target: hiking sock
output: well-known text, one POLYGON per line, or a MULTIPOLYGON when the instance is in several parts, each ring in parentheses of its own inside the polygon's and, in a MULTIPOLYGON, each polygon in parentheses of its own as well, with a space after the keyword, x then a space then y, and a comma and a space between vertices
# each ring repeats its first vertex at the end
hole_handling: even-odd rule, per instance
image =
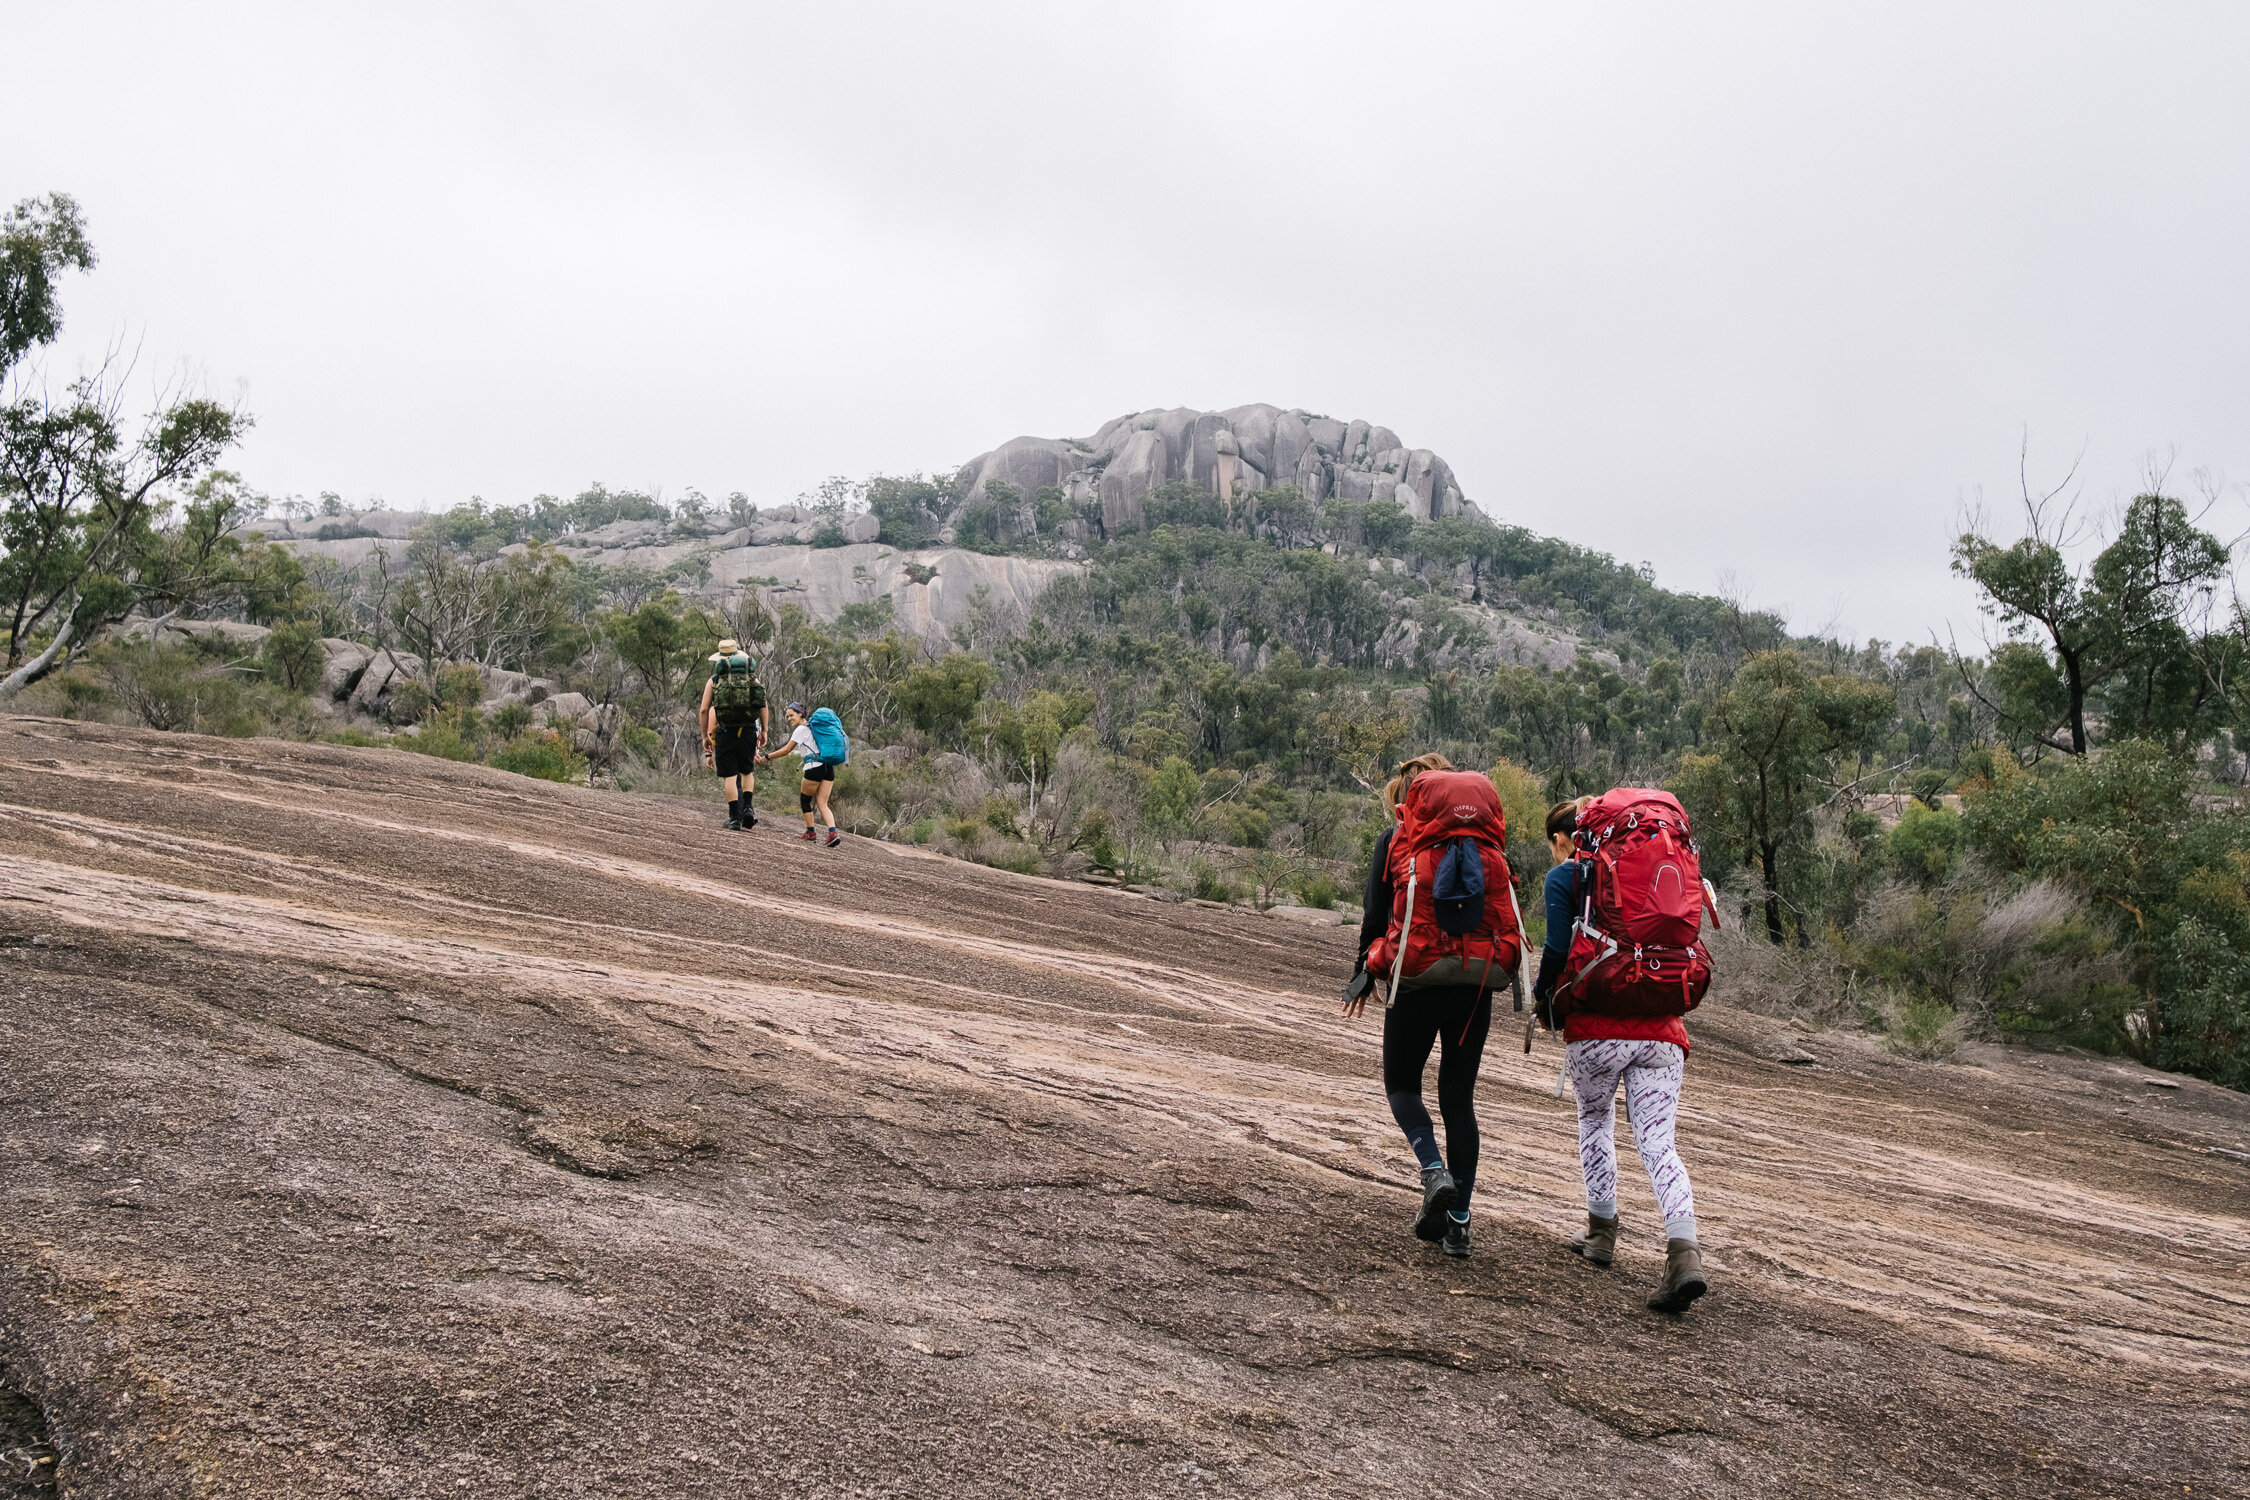
POLYGON ((728 804, 729 821, 739 820, 740 814, 740 800, 730 800, 728 804))
POLYGON ((1665 1220, 1666 1235, 1668 1240, 1681 1241, 1691 1244, 1697 1244, 1696 1221, 1693 1215, 1665 1220))
POLYGON ((1425 1169, 1443 1164, 1443 1159, 1435 1138, 1435 1129, 1419 1093, 1399 1092, 1388 1095, 1394 1118, 1402 1129, 1420 1167, 1425 1169))
POLYGON ((1599 1203, 1589 1200, 1588 1211, 1590 1216, 1614 1221, 1618 1216, 1618 1207, 1614 1198, 1599 1203))

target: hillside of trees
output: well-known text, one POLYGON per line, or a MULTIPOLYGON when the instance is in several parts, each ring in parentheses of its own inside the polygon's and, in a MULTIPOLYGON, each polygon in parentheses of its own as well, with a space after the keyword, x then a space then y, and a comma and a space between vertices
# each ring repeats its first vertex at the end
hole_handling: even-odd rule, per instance
MULTIPOLYGON (((1112 537, 1053 495, 962 494, 958 478, 887 477, 827 487, 808 504, 876 515, 884 542, 1082 558, 1025 616, 978 610, 942 649, 900 635, 880 598, 820 622, 758 584, 719 589, 695 554, 665 569, 580 564, 557 541, 620 519, 704 527, 710 504, 601 489, 509 507, 462 506, 353 567, 266 541, 256 521, 272 504, 220 465, 249 419, 208 401, 179 402, 132 430, 99 375, 54 394, 12 384, 0 412, 0 701, 9 709, 222 733, 342 737, 639 791, 711 796, 691 719, 711 648, 732 635, 758 654, 772 695, 836 707, 859 746, 837 789, 848 827, 1021 871, 1118 879, 1185 898, 1348 906, 1382 822, 1372 791, 1400 757, 1432 750, 1493 774, 1509 810, 1512 859, 1528 891, 1548 864, 1538 827, 1549 800, 1627 782, 1679 792, 1731 909, 1769 938, 1773 963, 1740 984, 1746 1001, 1881 1028, 1900 1049, 1936 1056, 1971 1034, 2083 1044, 2250 1087, 2250 829, 2240 796, 2250 751, 2249 622, 2230 599, 2232 548, 2158 485, 2083 538, 2059 499, 2029 499, 2017 536, 1970 530, 1942 558, 1982 591, 2000 643, 1987 653, 1793 637, 1775 615, 1656 586, 1651 569, 1473 515, 1418 522, 1389 502, 1307 504, 1290 488, 1225 501, 1184 484, 1151 495, 1145 528, 1112 537), (393 697, 390 723, 341 722, 318 687, 324 638, 412 652, 428 679, 393 697), (527 672, 603 707, 597 735, 538 728, 521 702, 487 707, 491 672, 527 672), (173 640, 147 623, 198 619, 271 626, 255 652, 173 640), (1574 662, 1554 668, 1497 649, 1505 625, 1578 643, 1574 662)), ((93 264, 72 204, 60 198, 18 206, 0 244, 7 363, 54 337, 53 278, 93 264)), ((795 796, 786 772, 762 778, 760 802, 785 817, 795 796)))

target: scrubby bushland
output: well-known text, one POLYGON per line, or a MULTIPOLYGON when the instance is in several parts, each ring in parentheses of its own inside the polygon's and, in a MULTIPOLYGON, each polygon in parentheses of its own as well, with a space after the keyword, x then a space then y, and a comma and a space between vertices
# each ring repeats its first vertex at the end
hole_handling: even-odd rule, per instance
MULTIPOLYGON (((1145 527, 1114 537, 1055 493, 967 495, 959 475, 830 482, 804 501, 836 541, 852 506, 871 509, 885 542, 1084 558, 1022 618, 979 598, 940 651, 898 633, 887 599, 862 600, 824 624, 760 586, 714 587, 708 545, 664 569, 580 564, 553 542, 620 520, 699 540, 721 523, 715 505, 595 487, 571 499, 459 506, 407 541, 376 543, 354 567, 265 545, 253 527, 266 502, 216 466, 242 419, 215 406, 182 404, 136 438, 98 383, 55 403, 15 401, 0 424, 0 645, 28 709, 222 733, 346 734, 544 775, 713 797, 693 715, 712 647, 730 635, 757 654, 770 696, 835 707, 858 746, 834 793, 849 826, 1025 871, 1101 873, 1205 898, 1349 904, 1382 825, 1372 792, 1402 755, 1432 750, 1495 774, 1511 821, 1510 854, 1529 894, 1548 859, 1538 829, 1547 800, 1622 784, 1671 785, 1688 805, 1731 913, 1726 983, 1750 1002, 1862 1017, 1921 1054, 1974 1034, 2070 1039, 2250 1086, 2250 843, 2239 798, 2250 771, 2250 616, 2217 607, 2231 552, 2155 486, 2079 557, 2060 514, 2034 501, 2015 540, 1972 529, 1952 554, 2006 633, 1985 657, 1791 636, 1776 616, 1657 586, 1652 569, 1468 514, 1420 523, 1392 503, 1310 502, 1286 486, 1223 502, 1189 484, 1148 495, 1145 527), (309 703, 324 636, 410 652, 429 665, 388 692, 390 726, 341 726, 309 703), (273 624, 256 656, 119 639, 88 645, 126 611, 273 624), (521 705, 484 714, 480 684, 491 670, 531 673, 596 705, 587 727, 537 733, 521 705)), ((92 263, 74 205, 54 199, 9 216, 9 254, 42 277, 0 330, 0 368, 53 334, 53 279, 92 263)), ((786 820, 795 792, 787 761, 760 776, 759 803, 786 820)), ((331 498, 322 507, 341 536, 356 520, 331 498)), ((726 521, 754 519, 746 498, 729 496, 726 521)))
POLYGON ((2104 915, 2120 946, 2133 999, 2072 1015, 2109 1044, 2134 1050, 2162 1066, 2191 1070, 2236 1087, 2250 1086, 2250 989, 2243 982, 2250 953, 2250 820, 2237 805, 2203 805, 2194 766, 2164 744, 2129 739, 2092 758, 2070 758, 2025 769, 2006 758, 1994 759, 1991 777, 1966 799, 1965 823, 1972 846, 1993 868, 2017 879, 2052 880, 2080 894, 2104 915))

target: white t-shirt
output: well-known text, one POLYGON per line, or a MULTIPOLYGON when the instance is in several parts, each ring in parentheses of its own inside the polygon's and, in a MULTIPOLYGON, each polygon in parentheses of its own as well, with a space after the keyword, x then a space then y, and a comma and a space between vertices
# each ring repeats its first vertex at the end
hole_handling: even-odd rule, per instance
POLYGON ((792 730, 790 741, 793 751, 802 757, 804 767, 809 769, 823 764, 812 732, 807 724, 800 724, 792 730))

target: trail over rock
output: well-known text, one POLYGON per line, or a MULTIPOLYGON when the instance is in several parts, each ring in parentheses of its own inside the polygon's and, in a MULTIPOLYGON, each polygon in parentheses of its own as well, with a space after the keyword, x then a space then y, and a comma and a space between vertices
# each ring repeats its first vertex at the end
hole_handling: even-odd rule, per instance
POLYGON ((834 852, 721 829, 710 805, 587 791, 392 751, 177 736, 0 718, 0 1131, 9 1205, 0 1225, 0 1432, 51 1445, 70 1496, 741 1495, 2076 1495, 2241 1491, 2250 1481, 2250 1174, 2246 1100, 2194 1082, 2157 1089, 2114 1061, 1979 1049, 1971 1066, 1933 1068, 1726 1009, 1724 976, 1698 1015, 1681 1143, 1694 1172, 1715 1292, 1680 1322, 1643 1311, 1662 1248, 1646 1184, 1628 1163, 1619 1265, 1597 1273, 1561 1248, 1579 1215, 1571 1111, 1554 1097, 1555 1044, 1527 1057, 1504 1015, 1488 1058, 1476 1257, 1450 1263, 1408 1236, 1410 1170, 1375 1079, 1376 1025, 1333 1019, 1352 933, 1008 874, 856 839, 834 852))

